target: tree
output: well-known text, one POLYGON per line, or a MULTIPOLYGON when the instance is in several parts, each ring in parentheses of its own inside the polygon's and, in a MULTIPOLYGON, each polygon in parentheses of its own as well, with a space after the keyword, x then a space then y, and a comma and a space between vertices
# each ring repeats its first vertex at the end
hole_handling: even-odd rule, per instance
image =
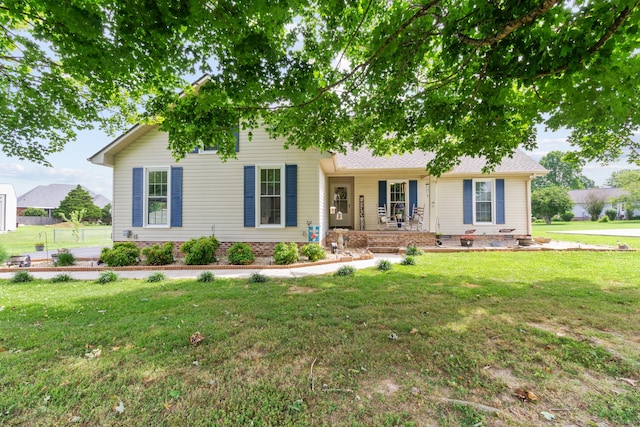
POLYGON ((565 212, 572 209, 573 203, 566 188, 555 186, 550 186, 532 191, 532 214, 537 217, 545 219, 546 223, 550 225, 552 218, 556 215, 560 215, 565 212))
POLYGON ((112 223, 111 203, 110 203, 106 205, 100 210, 102 211, 101 220, 102 223, 107 225, 111 225, 112 223))
POLYGON ((616 202, 623 204, 625 213, 627 219, 633 219, 634 210, 640 209, 640 170, 635 170, 627 169, 624 170, 613 172, 611 176, 606 183, 608 186, 620 188, 624 189, 627 193, 615 199, 616 202))
POLYGON ((607 198, 605 194, 597 190, 590 190, 587 194, 585 198, 584 205, 585 210, 591 216, 591 220, 594 221, 598 220, 607 202, 607 198))
POLYGON ((75 2, 5 1, 0 8, 0 66, 0 140, 6 154, 46 163, 46 154, 62 150, 74 129, 99 121, 106 126, 140 118, 169 132, 169 147, 178 160, 200 143, 216 144, 223 160, 235 156, 233 131, 240 120, 242 127, 264 122, 272 136, 285 135, 290 146, 344 151, 348 143, 356 148, 367 145, 378 155, 420 149, 437 153, 427 168, 436 175, 447 171, 462 155, 486 156, 490 168, 518 147, 534 148, 536 125, 571 129, 577 157, 606 160, 617 158, 623 149, 632 161, 640 162, 640 143, 629 138, 640 125, 640 111, 636 108, 640 77, 639 39, 640 6, 636 0, 588 1, 531 0, 515 2, 431 1, 275 2, 259 1, 179 2, 164 0, 140 3, 136 0, 75 2), (210 73, 193 88, 177 76, 193 75, 210 73))
POLYGON ((30 216, 45 217, 48 215, 47 214, 44 209, 41 208, 29 207, 25 209, 24 209, 21 214, 23 216, 30 216))
POLYGON ((53 212, 54 216, 62 218, 66 221, 70 220, 66 218, 71 218, 73 212, 81 212, 84 210, 82 217, 89 221, 94 221, 102 217, 102 210, 94 204, 92 199, 87 190, 78 185, 75 189, 71 190, 64 199, 60 202, 60 206, 53 212))
POLYGON ((539 163, 544 167, 549 170, 548 174, 544 176, 535 178, 532 182, 532 189, 536 189, 551 186, 558 186, 570 189, 583 189, 595 187, 595 182, 582 174, 582 168, 583 164, 580 162, 572 162, 564 160, 564 153, 560 151, 552 151, 542 157, 539 163))

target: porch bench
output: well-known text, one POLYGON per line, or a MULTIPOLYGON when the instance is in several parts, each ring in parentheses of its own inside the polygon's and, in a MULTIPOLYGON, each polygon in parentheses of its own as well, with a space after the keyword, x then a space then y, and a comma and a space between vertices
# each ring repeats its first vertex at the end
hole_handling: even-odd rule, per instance
POLYGON ((8 267, 10 267, 14 265, 16 265, 20 267, 30 267, 31 265, 31 259, 29 255, 13 255, 15 256, 10 256, 6 263, 8 267))

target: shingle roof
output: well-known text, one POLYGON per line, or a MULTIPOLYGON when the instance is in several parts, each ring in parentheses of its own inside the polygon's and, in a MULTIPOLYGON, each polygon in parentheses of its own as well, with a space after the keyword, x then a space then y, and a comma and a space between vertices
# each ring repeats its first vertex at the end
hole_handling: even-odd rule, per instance
POLYGON ((568 193, 573 202, 578 204, 582 204, 587 202, 587 198, 589 194, 594 193, 599 196, 601 195, 608 200, 612 198, 616 198, 629 193, 625 190, 620 188, 592 188, 594 189, 576 190, 569 190, 568 193))
MULTIPOLYGON (((405 169, 415 169, 426 170, 427 163, 435 157, 434 153, 419 151, 408 153, 381 157, 372 155, 371 150, 362 148, 356 151, 351 149, 347 150, 346 154, 336 153, 336 162, 338 170, 346 171, 353 170, 405 169)), ((528 173, 545 174, 547 170, 521 150, 517 149, 511 158, 507 157, 494 169, 495 173, 528 173)), ((482 158, 463 157, 460 163, 444 175, 481 173, 486 161, 482 158)))
MULTIPOLYGON (((59 207, 61 201, 66 197, 69 192, 77 187, 77 185, 61 184, 51 184, 47 185, 41 185, 34 188, 28 192, 18 197, 17 202, 17 208, 23 208, 32 207, 50 209, 54 209, 59 207)), ((84 187, 83 188, 87 191, 92 198, 95 205, 101 208, 111 201, 103 196, 92 192, 84 187)))

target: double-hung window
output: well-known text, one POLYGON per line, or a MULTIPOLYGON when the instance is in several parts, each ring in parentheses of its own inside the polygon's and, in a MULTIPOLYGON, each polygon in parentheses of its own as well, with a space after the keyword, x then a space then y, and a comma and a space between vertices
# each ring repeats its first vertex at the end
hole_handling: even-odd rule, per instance
POLYGON ((257 190, 258 192, 259 226, 282 226, 284 217, 284 202, 285 198, 283 193, 284 187, 284 166, 271 167, 267 166, 265 167, 258 167, 258 172, 257 177, 258 181, 257 190))
POLYGON ((494 223, 494 201, 493 180, 474 180, 474 223, 494 223))
POLYGON ((169 181, 170 177, 168 168, 148 168, 146 171, 146 190, 145 199, 146 225, 151 226, 169 226, 169 191, 170 185, 169 181))

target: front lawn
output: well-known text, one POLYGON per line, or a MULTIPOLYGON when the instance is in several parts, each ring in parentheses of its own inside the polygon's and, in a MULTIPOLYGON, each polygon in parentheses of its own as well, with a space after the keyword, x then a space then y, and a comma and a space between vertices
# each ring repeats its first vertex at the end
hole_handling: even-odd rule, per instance
POLYGON ((412 426, 433 425, 640 425, 640 393, 634 383, 640 379, 639 252, 472 252, 419 255, 416 266, 394 265, 391 271, 365 270, 348 277, 325 276, 251 283, 247 280, 217 279, 209 284, 192 280, 167 280, 151 283, 140 280, 125 280, 104 284, 82 281, 57 283, 41 280, 25 283, 0 282, 0 422, 9 425, 244 425, 267 426, 298 425, 412 426), (197 331, 206 338, 197 346, 190 345, 189 338, 197 331))
POLYGON ((15 255, 24 254, 35 250, 34 245, 38 242, 46 243, 49 251, 56 250, 62 248, 71 248, 97 246, 102 247, 111 247, 112 243, 111 236, 112 229, 111 226, 94 225, 89 225, 81 227, 76 238, 73 233, 73 226, 69 223, 61 223, 56 225, 44 226, 20 226, 14 231, 0 234, 0 245, 6 250, 9 255, 15 255))
POLYGON ((532 235, 538 237, 548 237, 557 240, 576 242, 609 246, 616 247, 618 241, 626 243, 632 248, 640 249, 640 238, 635 237, 608 236, 584 234, 580 234, 579 231, 590 230, 632 229, 640 229, 640 220, 624 220, 622 221, 612 221, 603 223, 595 221, 586 221, 552 222, 550 225, 533 223, 532 235), (555 233, 558 231, 576 231, 576 234, 555 233))

